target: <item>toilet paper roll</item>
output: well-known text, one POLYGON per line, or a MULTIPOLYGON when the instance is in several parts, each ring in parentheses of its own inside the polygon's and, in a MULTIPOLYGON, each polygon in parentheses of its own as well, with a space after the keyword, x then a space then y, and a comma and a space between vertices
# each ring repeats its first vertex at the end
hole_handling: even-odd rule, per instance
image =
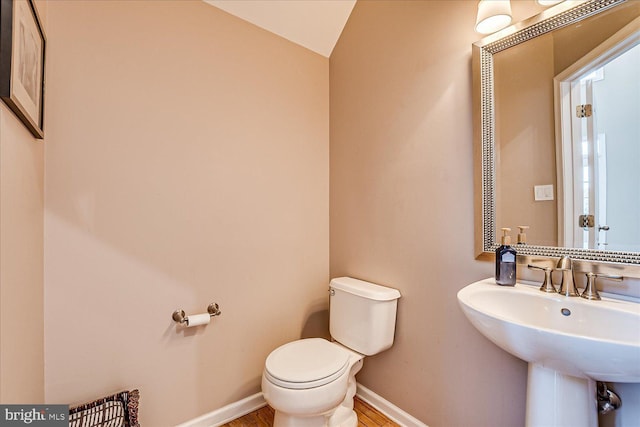
POLYGON ((186 319, 186 321, 187 327, 191 327, 196 326, 209 324, 211 316, 207 313, 203 313, 205 314, 201 314, 189 315, 186 319))

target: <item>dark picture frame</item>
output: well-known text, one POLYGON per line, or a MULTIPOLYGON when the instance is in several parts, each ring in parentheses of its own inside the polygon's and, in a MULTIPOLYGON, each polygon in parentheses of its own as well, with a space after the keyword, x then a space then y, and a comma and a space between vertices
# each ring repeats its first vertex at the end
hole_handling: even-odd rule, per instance
POLYGON ((44 139, 43 125, 44 111, 44 72, 46 40, 36 8, 32 0, 0 0, 0 97, 37 139, 44 139))

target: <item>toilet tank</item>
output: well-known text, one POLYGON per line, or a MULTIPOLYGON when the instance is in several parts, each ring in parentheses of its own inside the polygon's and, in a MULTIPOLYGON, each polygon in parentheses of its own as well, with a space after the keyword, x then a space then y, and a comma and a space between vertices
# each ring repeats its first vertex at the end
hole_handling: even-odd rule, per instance
POLYGON ((342 277, 331 280, 330 285, 330 333, 332 338, 341 344, 361 354, 372 355, 382 352, 392 346, 394 339, 397 304, 400 293, 397 289, 387 287, 348 277, 342 277))

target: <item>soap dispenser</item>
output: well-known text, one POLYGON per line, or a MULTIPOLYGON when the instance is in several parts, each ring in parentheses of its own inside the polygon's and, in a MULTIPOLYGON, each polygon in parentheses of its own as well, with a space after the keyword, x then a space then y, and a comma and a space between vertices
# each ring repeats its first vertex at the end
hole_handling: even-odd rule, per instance
POLYGON ((512 230, 509 228, 501 228, 503 234, 501 244, 496 250, 496 259, 495 280, 498 285, 507 286, 514 286, 516 282, 516 250, 510 246, 511 239, 508 233, 512 230))
POLYGON ((525 231, 531 227, 528 226, 518 226, 519 232, 517 238, 517 245, 523 245, 527 244, 525 231))

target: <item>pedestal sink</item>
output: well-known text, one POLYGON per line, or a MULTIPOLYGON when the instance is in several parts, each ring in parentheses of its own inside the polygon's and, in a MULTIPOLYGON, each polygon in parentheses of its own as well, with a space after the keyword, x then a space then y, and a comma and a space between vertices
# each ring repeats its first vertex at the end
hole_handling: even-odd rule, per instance
POLYGON ((640 383, 640 303, 604 298, 598 301, 541 292, 534 286, 518 283, 513 288, 496 285, 494 279, 487 279, 466 286, 458 294, 458 301, 467 318, 481 333, 501 348, 529 363, 528 375, 526 427, 549 427, 556 426, 577 427, 597 427, 596 381, 640 383))

